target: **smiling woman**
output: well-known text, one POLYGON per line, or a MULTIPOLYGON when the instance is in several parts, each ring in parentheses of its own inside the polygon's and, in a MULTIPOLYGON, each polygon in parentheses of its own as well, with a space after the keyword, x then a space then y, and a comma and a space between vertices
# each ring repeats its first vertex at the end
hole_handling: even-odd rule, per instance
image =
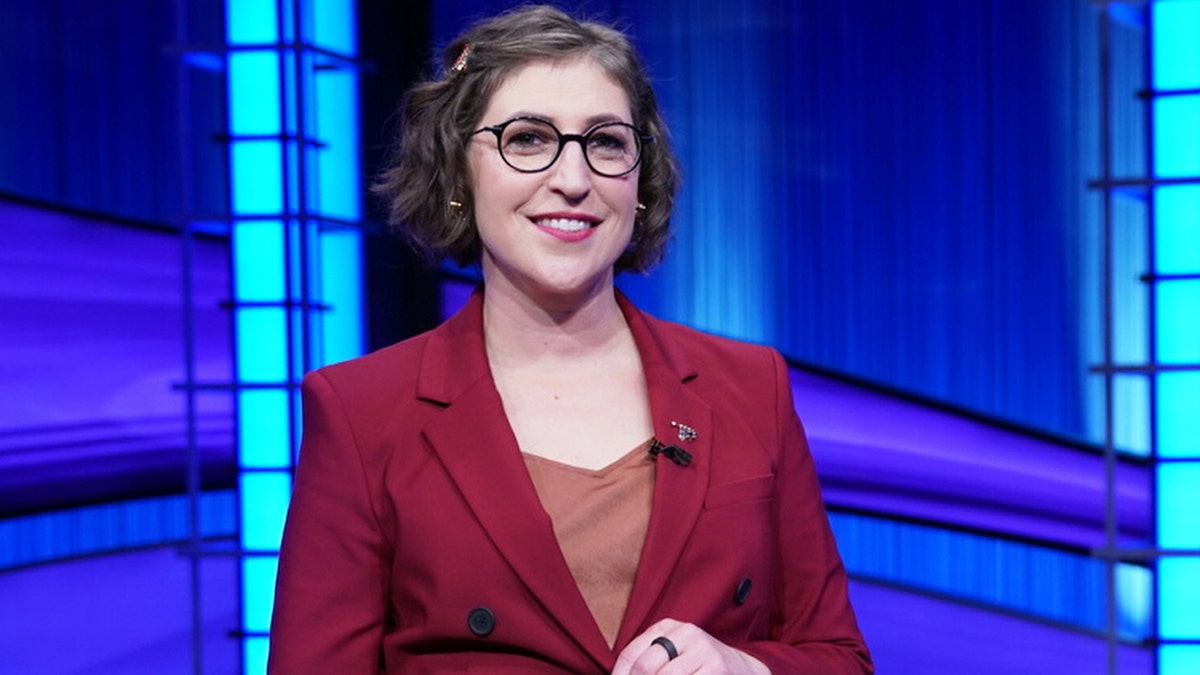
MULTIPOLYGON (((679 180, 677 163, 669 144, 666 126, 659 112, 656 97, 641 62, 624 35, 606 26, 592 23, 581 24, 550 8, 504 14, 480 25, 448 44, 441 67, 445 76, 417 85, 407 94, 402 113, 405 124, 397 140, 394 165, 382 175, 374 190, 388 203, 392 225, 432 260, 449 258, 462 265, 479 262, 479 243, 469 211, 470 188, 466 149, 486 124, 495 128, 510 118, 485 121, 484 113, 499 86, 518 71, 535 63, 562 65, 586 56, 623 90, 629 109, 624 115, 587 121, 587 129, 603 122, 628 122, 638 131, 640 152, 636 160, 640 202, 646 206, 637 222, 633 245, 617 260, 616 271, 646 271, 660 260, 669 235, 669 225, 679 180)), ((550 92, 553 97, 569 102, 565 93, 550 92)), ((515 116, 538 117, 533 110, 515 116)))
POLYGON ((774 350, 714 337, 645 315, 614 289, 617 272, 648 269, 662 256, 678 178, 664 125, 641 65, 623 34, 546 7, 533 6, 482 22, 449 46, 440 77, 409 92, 396 161, 375 190, 389 200, 393 225, 429 256, 481 265, 483 283, 463 309, 437 329, 362 358, 319 370, 304 378, 304 440, 281 554, 270 663, 272 672, 444 672, 478 668, 490 672, 784 672, 867 673, 873 669, 847 596, 847 579, 825 515, 807 442, 794 411, 786 366, 774 350))
MULTIPOLYGON (((598 175, 588 155, 608 156, 586 145, 543 151, 552 158, 537 172, 515 171, 506 157, 515 153, 501 141, 499 148, 484 136, 474 135, 467 151, 476 227, 482 246, 481 265, 489 294, 513 291, 544 304, 570 309, 587 306, 604 293, 611 298, 615 263, 631 242, 638 199, 638 171, 636 163, 616 176, 598 175)), ((623 89, 592 59, 584 57, 562 63, 534 62, 515 71, 494 94, 482 117, 484 123, 519 125, 526 136, 532 136, 524 116, 546 121, 539 124, 557 134, 557 126, 593 136, 616 123, 628 125, 631 117, 629 100, 623 89), (598 125, 595 120, 609 120, 598 125)), ((524 148, 535 144, 526 139, 524 148)))

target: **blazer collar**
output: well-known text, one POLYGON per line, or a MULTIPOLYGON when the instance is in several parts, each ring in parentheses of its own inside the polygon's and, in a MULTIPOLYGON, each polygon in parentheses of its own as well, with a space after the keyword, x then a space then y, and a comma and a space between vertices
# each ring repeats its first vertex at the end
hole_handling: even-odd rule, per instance
MULTIPOLYGON (((483 333, 483 304, 484 290, 481 285, 471 295, 463 308, 431 332, 423 358, 417 388, 417 397, 437 403, 449 404, 481 378, 491 379, 483 333)), ((682 383, 695 377, 698 373, 678 345, 663 335, 657 320, 643 313, 618 289, 615 297, 629 324, 645 368, 654 363, 658 375, 682 383)))
POLYGON ((659 617, 654 612, 703 505, 710 470, 711 408, 685 385, 698 374, 679 344, 673 341, 658 321, 642 313, 620 292, 617 297, 639 350, 647 382, 655 436, 666 445, 678 445, 693 455, 691 463, 683 467, 659 456, 650 522, 631 596, 613 651, 609 649, 586 607, 554 536, 552 524, 533 488, 487 363, 482 320, 483 289, 477 289, 463 309, 431 333, 422 360, 417 396, 446 407, 423 431, 475 515, 496 546, 528 588, 588 654, 606 669, 611 668, 617 651, 659 617), (674 423, 694 428, 695 438, 684 440, 674 423))

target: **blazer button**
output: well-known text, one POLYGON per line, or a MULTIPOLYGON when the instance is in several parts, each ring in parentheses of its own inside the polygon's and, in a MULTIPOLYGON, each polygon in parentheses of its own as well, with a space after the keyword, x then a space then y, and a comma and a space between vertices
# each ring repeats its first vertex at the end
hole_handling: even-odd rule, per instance
POLYGON ((750 578, 743 578, 738 584, 735 590, 733 598, 736 605, 740 606, 745 603, 751 591, 752 583, 750 578))
POLYGON ((468 626, 472 633, 480 637, 485 637, 492 633, 495 627, 495 617, 492 611, 485 607, 476 607, 469 612, 468 619, 468 626))

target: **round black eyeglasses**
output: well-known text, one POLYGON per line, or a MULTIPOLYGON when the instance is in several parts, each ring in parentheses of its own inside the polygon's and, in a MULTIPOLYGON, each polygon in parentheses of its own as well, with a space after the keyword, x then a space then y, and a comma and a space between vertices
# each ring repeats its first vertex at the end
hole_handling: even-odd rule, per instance
POLYGON ((608 177, 618 177, 630 173, 639 163, 643 143, 653 142, 653 137, 646 136, 629 124, 615 121, 598 124, 582 134, 562 134, 551 122, 538 118, 521 116, 499 124, 482 128, 472 132, 472 136, 486 131, 496 135, 498 150, 504 162, 515 170, 526 173, 542 172, 552 166, 561 154, 566 143, 572 141, 579 142, 584 151, 585 161, 594 173, 608 177))

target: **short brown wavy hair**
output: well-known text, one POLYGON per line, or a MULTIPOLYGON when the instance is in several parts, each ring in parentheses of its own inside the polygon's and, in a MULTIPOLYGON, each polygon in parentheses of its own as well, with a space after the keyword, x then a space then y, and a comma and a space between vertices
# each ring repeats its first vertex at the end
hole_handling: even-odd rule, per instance
POLYGON ((468 135, 477 128, 493 93, 515 70, 535 61, 559 62, 582 56, 592 58, 625 90, 631 104, 634 126, 655 140, 644 145, 640 166, 638 197, 645 208, 636 220, 630 245, 615 264, 616 271, 644 272, 661 260, 670 232, 670 218, 680 178, 678 167, 652 86, 640 60, 626 36, 615 28, 594 22, 577 20, 552 6, 523 7, 476 24, 446 47, 437 76, 410 88, 400 107, 402 126, 396 138, 391 161, 379 175, 371 190, 388 202, 388 223, 433 263, 448 258, 463 266, 479 261, 481 246, 473 216, 467 156, 468 135), (463 67, 454 68, 469 44, 463 67))

